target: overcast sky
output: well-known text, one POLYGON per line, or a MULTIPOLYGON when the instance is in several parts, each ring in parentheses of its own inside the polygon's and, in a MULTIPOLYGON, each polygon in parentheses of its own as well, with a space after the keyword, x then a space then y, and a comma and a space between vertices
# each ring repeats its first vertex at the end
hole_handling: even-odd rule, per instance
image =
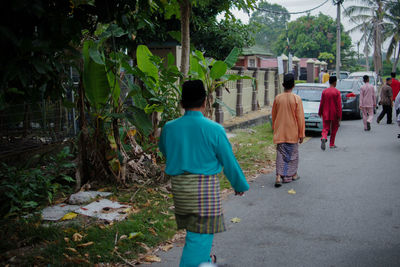
MULTIPOLYGON (((278 4, 285 7, 289 12, 298 12, 308 10, 313 8, 321 4, 326 0, 269 0, 268 2, 272 4, 278 4)), ((311 15, 318 15, 320 11, 322 13, 330 16, 335 19, 337 15, 337 11, 336 7, 331 0, 320 7, 310 12, 311 15)), ((233 12, 237 18, 240 18, 243 23, 247 24, 249 20, 249 16, 244 12, 239 11, 235 10, 233 12)), ((347 18, 343 16, 343 12, 342 12, 341 19, 343 25, 345 30, 349 30, 356 25, 352 23, 347 18)), ((354 45, 354 50, 358 50, 356 44, 361 37, 361 33, 358 32, 350 34, 352 41, 354 45)), ((352 5, 357 5, 356 1, 345 0, 343 4, 345 8, 352 5)), ((301 14, 291 14, 290 21, 296 20, 298 17, 306 15, 306 13, 301 14)), ((386 51, 387 47, 384 43, 383 50, 386 51)), ((363 50, 363 47, 360 47, 360 54, 363 50)), ((343 10, 341 7, 341 12, 343 10)))

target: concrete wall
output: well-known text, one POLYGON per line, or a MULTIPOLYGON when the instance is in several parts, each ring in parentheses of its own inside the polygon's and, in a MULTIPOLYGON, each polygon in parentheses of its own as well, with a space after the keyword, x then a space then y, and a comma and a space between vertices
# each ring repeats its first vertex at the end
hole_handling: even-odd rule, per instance
MULTIPOLYGON (((267 72, 268 81, 267 86, 268 91, 267 94, 270 106, 272 106, 275 97, 275 93, 280 93, 283 91, 281 86, 283 75, 276 75, 277 69, 274 68, 270 69, 257 69, 256 85, 257 88, 256 93, 256 103, 253 103, 253 82, 249 79, 242 79, 243 86, 242 91, 242 104, 244 114, 252 111, 252 107, 256 104, 257 108, 261 108, 265 107, 265 103, 264 98, 266 90, 265 81, 265 73, 267 72), (277 88, 274 87, 277 83, 277 88), (280 79, 277 82, 276 79, 280 79)), ((225 89, 222 89, 222 101, 232 110, 236 111, 237 101, 237 81, 231 81, 226 84, 229 92, 225 89)), ((232 119, 234 116, 230 113, 226 107, 222 106, 221 107, 223 114, 223 121, 217 121, 220 123, 232 119)), ((253 77, 254 72, 256 69, 254 68, 248 70, 244 70, 242 75, 253 77)), ((232 74, 236 74, 240 71, 236 69, 228 72, 232 74)), ((215 115, 214 118, 216 120, 215 115)))

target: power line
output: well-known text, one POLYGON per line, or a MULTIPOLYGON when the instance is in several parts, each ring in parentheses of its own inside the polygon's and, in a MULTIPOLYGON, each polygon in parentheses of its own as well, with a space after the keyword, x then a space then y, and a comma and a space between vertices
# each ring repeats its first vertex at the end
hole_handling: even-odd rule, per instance
POLYGON ((288 12, 276 11, 268 9, 256 7, 257 10, 267 12, 281 14, 292 14, 290 15, 297 14, 308 13, 322 6, 328 2, 330 0, 326 0, 326 1, 315 7, 308 10, 297 12, 288 12))

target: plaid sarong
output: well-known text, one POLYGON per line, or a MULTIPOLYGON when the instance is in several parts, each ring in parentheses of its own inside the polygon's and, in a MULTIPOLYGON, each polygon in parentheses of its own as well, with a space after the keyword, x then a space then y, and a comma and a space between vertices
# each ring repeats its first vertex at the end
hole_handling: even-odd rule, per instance
POLYGON ((210 234, 225 231, 224 218, 223 218, 219 179, 216 175, 182 174, 183 175, 172 176, 171 178, 172 190, 175 208, 175 212, 178 229, 185 229, 192 232, 210 234))
POLYGON ((276 166, 276 174, 281 176, 282 177, 289 177, 293 176, 297 173, 298 167, 299 156, 298 149, 298 144, 286 143, 281 143, 277 145, 276 166))

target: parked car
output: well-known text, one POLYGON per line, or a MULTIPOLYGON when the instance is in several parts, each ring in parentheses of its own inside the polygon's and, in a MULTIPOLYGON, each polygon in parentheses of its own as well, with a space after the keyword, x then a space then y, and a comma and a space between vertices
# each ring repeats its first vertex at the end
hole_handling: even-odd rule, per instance
MULTIPOLYGON (((349 77, 350 73, 351 72, 344 71, 340 71, 340 77, 337 77, 339 81, 340 80, 345 79, 349 77)), ((335 71, 331 73, 330 76, 337 76, 335 71)))
POLYGON ((299 95, 302 99, 305 118, 306 131, 311 131, 322 132, 323 127, 322 120, 318 115, 319 107, 322 94, 323 90, 329 86, 325 84, 315 83, 300 83, 302 84, 297 84, 293 90, 293 93, 299 95))
POLYGON ((371 71, 367 71, 363 72, 356 72, 350 73, 349 77, 347 78, 360 79, 362 82, 364 74, 369 76, 369 83, 374 86, 374 89, 376 97, 376 106, 378 107, 379 100, 380 96, 380 93, 378 89, 382 84, 382 81, 379 79, 378 78, 375 72, 371 71))
POLYGON ((362 119, 362 112, 359 107, 360 99, 360 89, 363 84, 361 80, 357 78, 352 79, 344 79, 337 82, 336 88, 341 92, 342 110, 342 115, 349 115, 353 116, 358 119, 362 119))

